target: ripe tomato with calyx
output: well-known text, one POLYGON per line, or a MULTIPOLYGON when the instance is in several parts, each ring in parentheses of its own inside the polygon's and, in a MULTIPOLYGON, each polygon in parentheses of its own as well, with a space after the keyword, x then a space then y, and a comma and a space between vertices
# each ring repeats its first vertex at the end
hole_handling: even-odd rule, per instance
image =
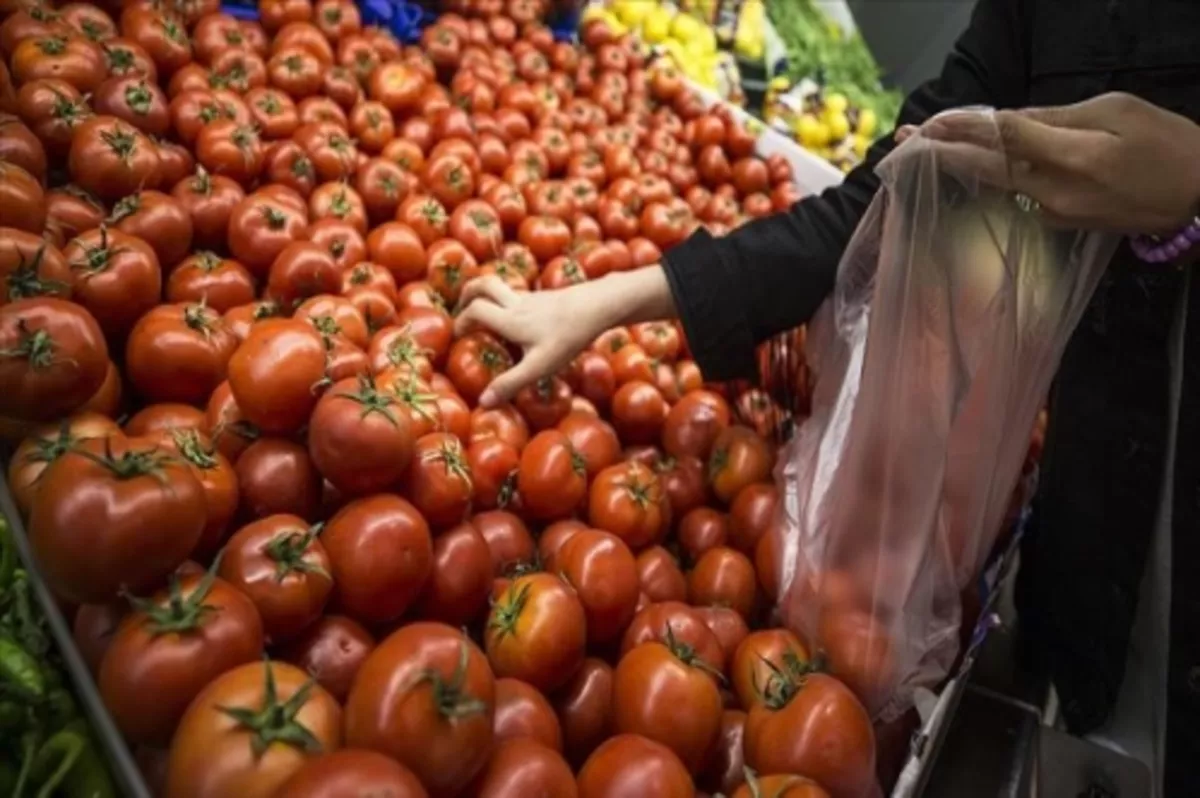
POLYGON ((579 598, 563 580, 551 574, 535 573, 514 579, 493 605, 487 621, 484 639, 488 660, 497 676, 518 678, 545 692, 550 692, 565 684, 584 659, 586 644, 586 615, 579 598))

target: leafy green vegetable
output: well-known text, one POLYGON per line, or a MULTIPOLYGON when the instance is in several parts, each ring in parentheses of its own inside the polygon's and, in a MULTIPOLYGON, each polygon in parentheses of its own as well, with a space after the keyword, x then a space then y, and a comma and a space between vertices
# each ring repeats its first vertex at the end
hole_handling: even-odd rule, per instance
POLYGON ((829 91, 844 93, 853 105, 873 109, 881 122, 881 128, 887 128, 896 119, 902 99, 900 93, 883 87, 878 66, 859 32, 847 37, 840 25, 830 19, 810 0, 789 0, 785 2, 772 2, 767 4, 771 21, 788 51, 788 76, 793 82, 809 77, 829 91))

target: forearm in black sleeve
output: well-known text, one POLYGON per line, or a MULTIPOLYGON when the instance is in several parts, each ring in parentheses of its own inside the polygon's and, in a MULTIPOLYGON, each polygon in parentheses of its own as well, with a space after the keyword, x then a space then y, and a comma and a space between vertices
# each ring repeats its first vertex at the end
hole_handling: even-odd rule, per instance
MULTIPOLYGON (((754 376, 754 346, 772 335, 806 322, 831 290, 841 255, 880 184, 874 168, 896 146, 890 133, 871 147, 863 163, 849 174, 842 184, 799 202, 788 211, 755 221, 718 240, 702 229, 664 257, 664 269, 692 350, 707 380, 725 380, 754 376)), ((941 110, 970 105, 1009 107, 1024 105, 1027 65, 1024 0, 979 0, 969 26, 948 56, 940 76, 917 89, 905 100, 896 125, 921 123, 941 110)))

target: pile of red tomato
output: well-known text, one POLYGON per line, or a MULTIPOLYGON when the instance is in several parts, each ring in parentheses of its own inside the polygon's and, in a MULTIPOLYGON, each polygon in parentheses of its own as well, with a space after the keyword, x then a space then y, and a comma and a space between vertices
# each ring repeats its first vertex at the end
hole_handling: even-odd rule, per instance
POLYGON ((468 281, 492 273, 519 290, 546 290, 652 264, 701 224, 717 234, 796 201, 787 161, 755 157, 753 136, 724 111, 709 112, 671 67, 648 66, 637 42, 590 23, 582 47, 553 41, 538 0, 469 0, 455 4, 410 47, 364 25, 350 0, 262 0, 260 24, 221 14, 215 0, 125 0, 96 4, 4 0, 0 49, 0 432, 17 442, 7 475, 44 576, 73 619, 75 637, 111 714, 156 793, 171 796, 554 796, 671 798, 704 794, 860 798, 875 790, 875 743, 869 718, 850 688, 814 667, 806 644, 769 620, 778 567, 768 531, 776 504, 770 431, 780 409, 758 392, 734 404, 706 387, 674 322, 609 330, 563 372, 524 390, 511 405, 482 410, 477 397, 518 353, 485 331, 455 337, 450 310, 468 281))

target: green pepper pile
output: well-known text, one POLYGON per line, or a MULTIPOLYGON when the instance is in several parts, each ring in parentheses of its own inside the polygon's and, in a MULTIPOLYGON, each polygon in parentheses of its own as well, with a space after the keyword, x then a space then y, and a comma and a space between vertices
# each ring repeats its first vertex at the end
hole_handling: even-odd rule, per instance
POLYGON ((21 567, 6 520, 0 515, 0 796, 43 798, 108 798, 117 795, 102 756, 97 752, 88 727, 71 694, 67 678, 46 627, 46 621, 32 597, 28 576, 21 567))

